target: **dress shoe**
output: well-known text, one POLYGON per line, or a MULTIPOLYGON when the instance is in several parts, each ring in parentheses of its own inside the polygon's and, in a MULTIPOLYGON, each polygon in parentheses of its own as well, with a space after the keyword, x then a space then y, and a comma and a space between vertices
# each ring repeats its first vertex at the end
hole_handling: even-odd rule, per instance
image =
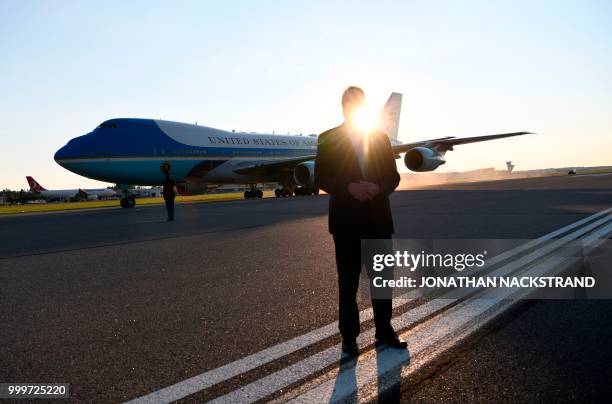
POLYGON ((380 346, 378 345, 386 344, 389 346, 393 348, 400 349, 407 349, 408 345, 406 341, 400 340, 398 336, 396 334, 392 334, 379 338, 376 339, 375 346, 380 346))
POLYGON ((347 355, 350 357, 356 357, 360 354, 358 346, 356 342, 357 341, 343 341, 342 344, 342 351, 347 355))

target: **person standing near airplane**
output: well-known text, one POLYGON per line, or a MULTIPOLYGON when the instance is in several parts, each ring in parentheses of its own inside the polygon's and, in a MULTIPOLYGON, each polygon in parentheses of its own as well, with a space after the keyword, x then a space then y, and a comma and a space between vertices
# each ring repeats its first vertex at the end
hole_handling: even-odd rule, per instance
MULTIPOLYGON (((318 139, 315 169, 315 184, 330 195, 329 206, 329 230, 334 239, 339 291, 339 328, 343 339, 342 350, 351 357, 359 356, 357 341, 360 329, 359 313, 356 299, 363 258, 372 253, 373 245, 364 239, 377 239, 382 243, 373 243, 388 250, 394 229, 388 196, 398 187, 400 178, 388 136, 380 131, 365 131, 357 125, 356 116, 365 105, 365 94, 360 87, 349 87, 343 92, 342 101, 344 123, 321 134, 318 139)), ((391 324, 392 310, 391 294, 383 292, 383 297, 372 290, 372 304, 376 329, 375 337, 377 344, 385 343, 392 347, 402 349, 407 348, 407 343, 399 339, 391 324)))
POLYGON ((175 181, 171 177, 169 171, 166 174, 166 179, 163 184, 163 196, 168 216, 167 221, 174 221, 174 203, 177 192, 175 181))

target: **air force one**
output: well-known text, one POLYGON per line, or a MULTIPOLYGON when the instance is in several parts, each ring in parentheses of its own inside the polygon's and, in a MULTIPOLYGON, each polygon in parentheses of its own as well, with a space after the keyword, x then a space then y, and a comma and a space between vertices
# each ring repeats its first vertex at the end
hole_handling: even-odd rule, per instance
POLYGON ((26 177, 31 191, 36 194, 40 195, 46 199, 57 200, 67 200, 72 198, 95 199, 102 197, 110 197, 116 195, 115 190, 103 188, 99 189, 74 189, 52 190, 48 190, 43 187, 31 176, 26 177))
MULTIPOLYGON (((131 184, 144 185, 160 185, 165 179, 165 170, 169 169, 178 185, 180 192, 188 194, 201 192, 210 184, 251 184, 250 190, 245 192, 245 198, 262 198, 262 192, 256 188, 256 184, 277 183, 276 196, 308 195, 319 193, 314 180, 317 135, 300 136, 248 133, 222 130, 199 125, 152 119, 120 118, 105 121, 91 132, 71 140, 54 154, 56 162, 65 168, 82 176, 123 186, 131 184)), ((388 134, 396 159, 404 152, 404 162, 407 168, 416 172, 433 171, 445 162, 445 152, 453 150, 454 146, 527 134, 531 132, 517 132, 465 138, 446 137, 403 144, 397 140, 401 107, 402 94, 393 92, 381 111, 377 128, 388 134)), ((134 197, 126 196, 121 201, 122 207, 133 207, 135 203, 134 197)))

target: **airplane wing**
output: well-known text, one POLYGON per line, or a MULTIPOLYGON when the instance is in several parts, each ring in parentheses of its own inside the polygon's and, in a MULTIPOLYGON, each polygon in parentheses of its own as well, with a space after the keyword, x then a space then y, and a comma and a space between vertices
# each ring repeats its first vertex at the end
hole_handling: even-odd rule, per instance
POLYGON ((447 137, 440 138, 392 146, 394 152, 397 154, 405 152, 416 147, 427 147, 442 152, 453 150, 453 146, 464 144, 479 142, 503 138, 523 135, 527 134, 531 134, 531 132, 522 131, 524 132, 518 132, 498 134, 463 138, 447 137))
POLYGON ((295 166, 303 162, 313 160, 315 159, 316 155, 312 155, 302 156, 294 158, 290 158, 281 160, 272 160, 249 162, 237 165, 233 170, 235 173, 246 175, 274 175, 284 171, 288 172, 292 171, 295 166))
MULTIPOLYGON (((463 138, 457 138, 452 136, 396 145, 392 146, 393 152, 398 155, 417 147, 427 147, 442 152, 453 150, 453 146, 497 139, 528 134, 532 132, 515 132, 509 133, 463 138)), ((315 159, 317 155, 313 154, 294 158, 259 161, 248 161, 240 164, 234 167, 233 171, 238 174, 249 175, 259 175, 263 176, 276 175, 281 172, 291 172, 298 164, 315 159)))

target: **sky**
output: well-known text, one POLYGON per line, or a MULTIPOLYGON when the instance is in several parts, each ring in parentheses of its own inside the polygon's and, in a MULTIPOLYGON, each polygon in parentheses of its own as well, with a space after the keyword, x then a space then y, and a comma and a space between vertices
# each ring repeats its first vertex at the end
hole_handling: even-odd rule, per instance
POLYGON ((230 130, 301 134, 321 132, 342 122, 340 95, 347 85, 361 85, 370 104, 381 106, 392 91, 404 93, 399 139, 405 142, 445 136, 471 136, 527 130, 538 134, 456 147, 439 171, 459 171, 488 167, 503 169, 510 159, 518 170, 550 167, 612 165, 612 1, 586 1, 304 1, 30 1, 0 0, 0 90, 0 137, 1 143, 0 188, 26 189, 25 175, 32 175, 46 188, 69 188, 95 186, 102 184, 71 173, 53 162, 53 153, 70 139, 89 132, 105 119, 124 117, 154 118, 188 122, 230 130))

